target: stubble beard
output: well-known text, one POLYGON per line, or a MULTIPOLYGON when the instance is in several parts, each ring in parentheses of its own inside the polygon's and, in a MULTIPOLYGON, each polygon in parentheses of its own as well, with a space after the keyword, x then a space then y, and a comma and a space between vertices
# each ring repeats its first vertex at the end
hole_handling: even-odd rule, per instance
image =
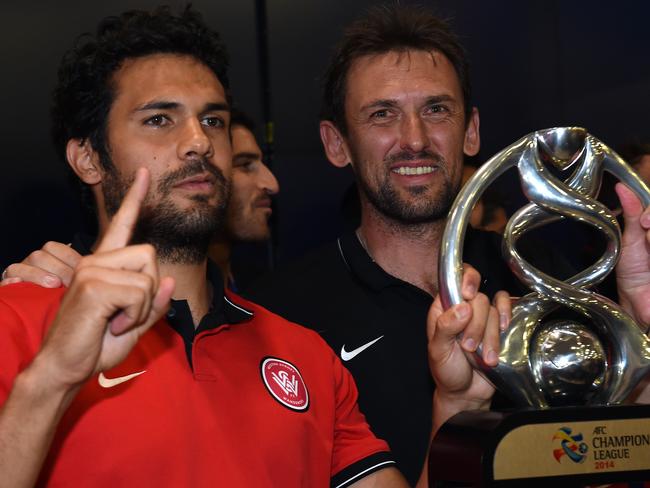
MULTIPOLYGON (((415 154, 403 152, 385 159, 381 164, 385 172, 376 185, 370 182, 368 177, 361 171, 356 171, 356 177, 361 193, 376 210, 386 218, 399 226, 416 227, 440 221, 446 219, 456 196, 459 190, 460 184, 452 181, 448 171, 448 165, 442 157, 427 151, 415 154), (396 161, 427 160, 436 165, 444 181, 440 191, 431 197, 426 194, 431 190, 427 185, 406 187, 409 197, 402 196, 391 180, 390 167, 396 161)), ((365 162, 364 165, 378 164, 371 162, 365 162)), ((355 154, 355 161, 360 161, 359 157, 355 154)))
POLYGON ((270 228, 269 219, 264 215, 258 215, 259 211, 255 206, 255 202, 244 202, 238 199, 233 195, 229 203, 226 213, 226 219, 224 229, 224 233, 227 239, 234 242, 262 242, 267 241, 270 237, 270 228))
POLYGON ((250 221, 243 225, 239 224, 235 225, 228 225, 225 234, 230 241, 244 243, 258 243, 267 241, 270 237, 270 231, 268 222, 256 217, 251 216, 250 221))
MULTIPOLYGON (((150 243, 156 250, 159 262, 171 264, 198 264, 205 260, 210 242, 223 225, 230 191, 230 183, 219 169, 202 159, 196 159, 188 162, 178 170, 167 173, 155 182, 158 201, 153 204, 150 191, 141 208, 130 244, 150 243), (188 209, 179 209, 170 197, 173 185, 185 179, 208 171, 215 178, 216 205, 209 202, 213 196, 199 194, 188 197, 195 203, 188 209)), ((134 180, 134 175, 122 176, 111 162, 104 177, 102 188, 107 215, 113 216, 117 211, 126 193, 134 180)))

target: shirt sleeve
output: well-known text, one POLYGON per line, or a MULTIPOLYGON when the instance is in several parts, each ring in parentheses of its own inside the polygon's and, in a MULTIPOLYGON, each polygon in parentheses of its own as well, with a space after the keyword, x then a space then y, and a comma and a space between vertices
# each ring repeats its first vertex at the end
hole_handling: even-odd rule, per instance
POLYGON ((343 488, 380 469, 396 465, 386 442, 375 437, 363 415, 359 410, 357 402, 358 394, 356 386, 350 373, 341 363, 337 356, 332 353, 336 392, 336 401, 334 443, 332 459, 332 467, 331 488, 343 488))
POLYGON ((34 285, 21 283, 7 286, 0 288, 0 405, 4 404, 11 391, 16 376, 29 365, 39 350, 48 326, 55 316, 63 290, 50 290, 40 289, 34 285))

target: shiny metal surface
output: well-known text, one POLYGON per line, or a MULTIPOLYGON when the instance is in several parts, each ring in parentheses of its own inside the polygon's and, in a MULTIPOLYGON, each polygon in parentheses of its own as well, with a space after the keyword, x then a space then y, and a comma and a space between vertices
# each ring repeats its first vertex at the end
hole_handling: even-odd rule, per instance
POLYGON ((589 289, 604 279, 616 264, 620 251, 621 232, 615 218, 609 210, 594 198, 600 186, 603 171, 608 171, 634 191, 646 207, 650 202, 650 190, 614 151, 578 126, 542 130, 526 135, 487 161, 466 184, 456 199, 443 236, 439 268, 439 284, 443 306, 448 307, 461 302, 462 247, 470 213, 485 189, 501 174, 514 166, 518 168, 523 191, 530 202, 511 217, 504 232, 503 255, 514 274, 533 291, 515 304, 511 325, 501 336, 501 351, 497 368, 488 367, 480 360, 480 351, 472 356, 473 362, 490 381, 519 405, 543 408, 558 404, 613 404, 622 402, 637 384, 650 370, 650 340, 634 321, 621 307, 589 289), (594 264, 563 282, 532 266, 517 252, 517 240, 528 231, 564 218, 575 219, 594 227, 605 234, 608 244, 604 253, 594 264), (584 325, 561 322, 546 324, 545 318, 561 306, 581 313, 584 325), (590 351, 602 350, 607 362, 594 358, 587 362, 586 350, 573 356, 559 345, 568 346, 572 340, 590 344, 590 351), (553 175, 544 164, 572 172, 563 182, 553 175), (579 382, 583 391, 577 394, 579 382), (604 369, 601 376, 599 363, 604 369))
POLYGON ((602 386, 608 365, 605 349, 598 336, 588 328, 581 324, 569 321, 551 321, 536 332, 531 349, 531 364, 536 380, 553 406, 574 405, 589 402, 602 386))

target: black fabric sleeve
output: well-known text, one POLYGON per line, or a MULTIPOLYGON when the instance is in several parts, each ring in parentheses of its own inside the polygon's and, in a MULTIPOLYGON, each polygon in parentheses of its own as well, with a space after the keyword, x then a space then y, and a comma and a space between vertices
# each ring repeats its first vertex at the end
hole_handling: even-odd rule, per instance
POLYGON ((387 452, 378 452, 367 457, 345 468, 332 477, 330 486, 333 488, 344 488, 358 481, 364 477, 383 468, 392 467, 396 467, 396 463, 393 459, 391 453, 387 452))

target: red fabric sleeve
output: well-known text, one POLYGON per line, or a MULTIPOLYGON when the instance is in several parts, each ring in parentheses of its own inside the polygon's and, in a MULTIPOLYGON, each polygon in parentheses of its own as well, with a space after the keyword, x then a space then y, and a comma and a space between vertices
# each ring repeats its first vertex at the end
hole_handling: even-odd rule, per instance
POLYGON ((48 326, 54 318, 65 289, 58 289, 52 290, 41 288, 31 284, 20 283, 0 288, 0 405, 3 404, 12 389, 15 377, 28 366, 39 350, 48 326))

